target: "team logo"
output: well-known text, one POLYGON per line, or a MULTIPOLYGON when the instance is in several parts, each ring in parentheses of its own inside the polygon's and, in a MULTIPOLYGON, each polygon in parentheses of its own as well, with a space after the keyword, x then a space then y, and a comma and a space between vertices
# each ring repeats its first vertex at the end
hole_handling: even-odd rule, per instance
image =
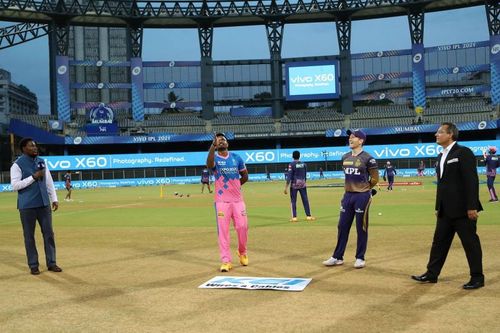
POLYGON ((419 63, 422 59, 422 54, 420 53, 418 53, 414 55, 413 58, 413 62, 415 63, 419 63))
POLYGON ((217 214, 218 217, 224 217, 225 216, 224 213, 225 212, 219 211, 217 214))
POLYGON ((378 75, 378 80, 383 80, 385 77, 386 76, 382 73, 378 75))
POLYGON ((174 67, 175 65, 175 61, 171 61, 170 60, 169 67, 174 67))
POLYGON ((169 86, 167 86, 171 89, 173 89, 175 87, 175 83, 173 82, 169 83, 169 86))
POLYGON ((459 73, 460 70, 459 67, 454 67, 452 71, 453 74, 455 74, 459 73))
POLYGON ((57 69, 58 74, 62 75, 66 73, 67 71, 67 67, 63 65, 61 66, 57 69))
POLYGON ((358 208, 354 211, 357 213, 364 213, 364 210, 363 210, 359 208, 358 208))
POLYGON ((170 108, 174 109, 175 107, 176 109, 176 104, 177 103, 173 102, 170 104, 170 108))
POLYGON ((342 133, 342 130, 340 129, 338 129, 334 131, 334 137, 340 137, 342 133))
POLYGON ((378 51, 377 53, 377 57, 382 57, 384 53, 382 52, 384 51, 378 51))
POLYGON ((359 167, 361 165, 361 161, 358 159, 357 158, 354 164, 355 167, 359 167))
POLYGON ((103 65, 103 61, 101 60, 100 60, 96 62, 96 66, 99 67, 101 67, 103 65))
POLYGON ((139 75, 141 72, 141 67, 137 66, 132 69, 132 74, 135 76, 139 75))
POLYGON ((500 51, 500 44, 495 44, 491 49, 491 54, 495 55, 499 53, 500 51))
POLYGON ((103 89, 104 87, 104 83, 99 83, 97 86, 98 89, 103 89))
POLYGON ((82 137, 78 137, 80 136, 76 137, 75 137, 73 141, 73 143, 77 145, 81 143, 82 141, 82 137))
POLYGON ((58 129, 60 125, 61 124, 57 121, 53 121, 51 125, 52 129, 58 129))
POLYGON ((487 122, 485 121, 481 121, 480 123, 479 121, 478 128, 480 130, 485 129, 487 126, 487 122))
POLYGON ((105 103, 100 103, 97 107, 93 108, 90 112, 90 119, 91 123, 96 124, 110 124, 113 122, 114 116, 113 110, 109 107, 104 104, 105 103))

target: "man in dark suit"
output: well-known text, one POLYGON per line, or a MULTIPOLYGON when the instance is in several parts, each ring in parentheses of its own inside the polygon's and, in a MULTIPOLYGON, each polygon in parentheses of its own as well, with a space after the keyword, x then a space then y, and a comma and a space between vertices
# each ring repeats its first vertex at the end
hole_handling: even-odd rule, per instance
POLYGON ((443 152, 439 154, 436 166, 437 183, 436 210, 437 222, 426 273, 411 277, 416 281, 428 283, 436 283, 439 275, 444 264, 455 234, 457 233, 463 245, 470 269, 471 280, 463 285, 463 289, 476 289, 484 286, 484 277, 482 267, 482 253, 480 241, 476 231, 478 212, 482 210, 482 206, 479 200, 479 184, 475 156, 471 150, 456 143, 458 136, 458 129, 454 124, 445 122, 441 124, 435 135, 437 143, 443 147, 443 152))

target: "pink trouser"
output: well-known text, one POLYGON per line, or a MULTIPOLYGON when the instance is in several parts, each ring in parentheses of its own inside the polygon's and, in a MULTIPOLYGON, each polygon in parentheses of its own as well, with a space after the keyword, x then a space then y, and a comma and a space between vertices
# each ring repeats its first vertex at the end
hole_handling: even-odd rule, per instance
POLYGON ((241 255, 247 255, 247 249, 248 227, 248 222, 245 203, 241 201, 239 202, 216 202, 215 207, 217 216, 218 238, 221 262, 231 262, 232 260, 230 250, 230 224, 232 218, 238 239, 238 253, 241 255))

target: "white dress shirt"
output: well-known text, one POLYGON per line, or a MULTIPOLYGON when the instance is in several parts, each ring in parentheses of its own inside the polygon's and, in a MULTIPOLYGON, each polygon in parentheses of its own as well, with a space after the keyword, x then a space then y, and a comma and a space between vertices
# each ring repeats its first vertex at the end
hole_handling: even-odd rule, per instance
POLYGON ((440 177, 441 179, 444 171, 445 163, 445 161, 447 156, 449 152, 456 142, 457 141, 453 141, 450 145, 445 148, 443 148, 441 160, 440 158, 440 177))
MULTIPOLYGON (((22 171, 18 164, 13 163, 10 172, 11 184, 13 191, 18 191, 23 189, 29 186, 36 181, 32 176, 22 179, 22 171)), ((50 172, 47 166, 45 168, 45 180, 50 201, 52 202, 58 202, 57 194, 55 188, 53 180, 50 172)))

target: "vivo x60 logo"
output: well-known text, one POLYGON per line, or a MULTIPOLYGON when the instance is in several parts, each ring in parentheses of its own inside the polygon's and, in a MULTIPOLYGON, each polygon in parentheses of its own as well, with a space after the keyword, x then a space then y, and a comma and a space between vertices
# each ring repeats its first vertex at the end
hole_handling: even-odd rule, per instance
POLYGON ((334 74, 330 73, 326 74, 308 75, 303 76, 299 76, 291 77, 290 80, 293 84, 302 83, 324 82, 331 82, 335 80, 335 78, 334 74))
POLYGON ((270 162, 274 162, 276 158, 276 156, 274 152, 268 151, 270 152, 246 152, 245 155, 246 153, 245 163, 270 162))
POLYGON ((47 159, 47 162, 50 169, 55 171, 58 170, 83 169, 104 168, 108 168, 109 164, 108 159, 104 157, 76 157, 70 160, 62 159, 55 160, 47 159))
POLYGON ((386 158, 393 157, 397 158, 408 157, 433 157, 438 155, 442 151, 442 147, 434 145, 425 145, 421 146, 414 146, 410 148, 391 148, 387 147, 382 149, 375 149, 373 152, 376 158, 386 158))

